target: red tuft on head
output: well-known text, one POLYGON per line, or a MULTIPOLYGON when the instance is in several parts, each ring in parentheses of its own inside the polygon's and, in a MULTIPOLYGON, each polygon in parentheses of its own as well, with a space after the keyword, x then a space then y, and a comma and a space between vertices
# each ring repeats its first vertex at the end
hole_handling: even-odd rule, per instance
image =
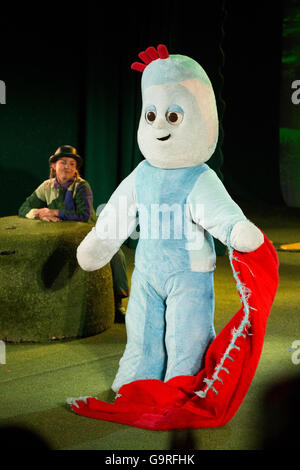
POLYGON ((152 46, 150 47, 148 47, 145 52, 146 52, 147 55, 153 60, 155 60, 159 58, 159 55, 156 49, 152 46))
POLYGON ((139 62, 135 62, 131 64, 131 69, 141 72, 143 72, 146 67, 146 64, 143 64, 139 62))
POLYGON ((147 48, 146 50, 139 53, 138 55, 139 57, 144 63, 138 62, 134 62, 131 66, 132 69, 138 71, 143 72, 147 65, 151 63, 153 61, 157 59, 165 59, 169 57, 169 54, 166 46, 161 44, 157 46, 157 50, 152 46, 147 48))
POLYGON ((166 46, 164 45, 159 45, 157 48, 159 56, 161 59, 165 59, 169 57, 169 54, 166 46))

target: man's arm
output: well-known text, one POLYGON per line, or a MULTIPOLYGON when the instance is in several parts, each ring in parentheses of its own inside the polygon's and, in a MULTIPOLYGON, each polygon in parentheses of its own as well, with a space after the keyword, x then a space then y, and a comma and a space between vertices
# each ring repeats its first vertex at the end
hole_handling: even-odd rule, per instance
MULTIPOLYGON (((40 199, 37 195, 35 190, 30 196, 26 198, 26 199, 19 209, 18 214, 21 217, 25 217, 30 219, 34 219, 35 217, 35 212, 38 208, 39 209, 47 207, 46 200, 40 199)), ((41 188, 42 184, 38 189, 40 190, 38 194, 42 194, 41 188)))

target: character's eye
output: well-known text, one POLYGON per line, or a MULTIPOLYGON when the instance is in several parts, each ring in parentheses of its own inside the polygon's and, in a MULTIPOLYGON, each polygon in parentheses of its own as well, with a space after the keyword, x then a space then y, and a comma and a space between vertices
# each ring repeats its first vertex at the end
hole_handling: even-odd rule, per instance
POLYGON ((148 123, 151 124, 155 121, 157 113, 156 110, 155 106, 150 106, 146 108, 145 114, 145 118, 148 123))
POLYGON ((146 118, 147 122, 151 123, 155 120, 156 116, 156 113, 153 111, 148 111, 146 115, 146 118))
POLYGON ((183 109, 179 106, 178 105, 174 105, 170 107, 169 107, 166 114, 166 118, 168 122, 169 123, 173 125, 178 125, 182 122, 184 114, 184 113, 183 109))

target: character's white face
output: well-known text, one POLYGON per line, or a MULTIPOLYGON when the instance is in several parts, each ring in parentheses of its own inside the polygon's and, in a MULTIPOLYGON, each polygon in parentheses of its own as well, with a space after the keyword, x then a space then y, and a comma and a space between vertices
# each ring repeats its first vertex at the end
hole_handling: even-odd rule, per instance
POLYGON ((215 149, 217 137, 217 117, 211 115, 216 114, 215 109, 207 111, 211 104, 211 99, 207 100, 207 90, 200 86, 195 86, 193 80, 179 83, 169 83, 162 85, 156 85, 146 88, 143 95, 143 107, 138 130, 138 143, 143 156, 154 166, 168 169, 195 166, 208 160, 215 149))

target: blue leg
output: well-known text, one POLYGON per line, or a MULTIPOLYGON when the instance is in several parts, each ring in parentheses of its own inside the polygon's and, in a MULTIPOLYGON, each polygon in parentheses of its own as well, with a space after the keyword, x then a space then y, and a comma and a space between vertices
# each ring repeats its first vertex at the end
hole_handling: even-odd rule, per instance
POLYGON ((194 375, 199 371, 202 366, 202 360, 208 346, 215 336, 215 332, 213 324, 214 310, 213 272, 204 273, 183 272, 175 275, 169 279, 166 318, 167 325, 166 330, 166 345, 168 357, 168 362, 166 374, 164 380, 166 381, 173 377, 181 375, 194 375))
POLYGON ((119 369, 112 386, 112 389, 117 392, 122 385, 136 380, 153 378, 163 380, 166 367, 166 353, 164 341, 165 333, 165 302, 135 268, 132 276, 131 283, 131 292, 125 317, 127 337, 127 343, 124 354, 120 361, 119 369))

